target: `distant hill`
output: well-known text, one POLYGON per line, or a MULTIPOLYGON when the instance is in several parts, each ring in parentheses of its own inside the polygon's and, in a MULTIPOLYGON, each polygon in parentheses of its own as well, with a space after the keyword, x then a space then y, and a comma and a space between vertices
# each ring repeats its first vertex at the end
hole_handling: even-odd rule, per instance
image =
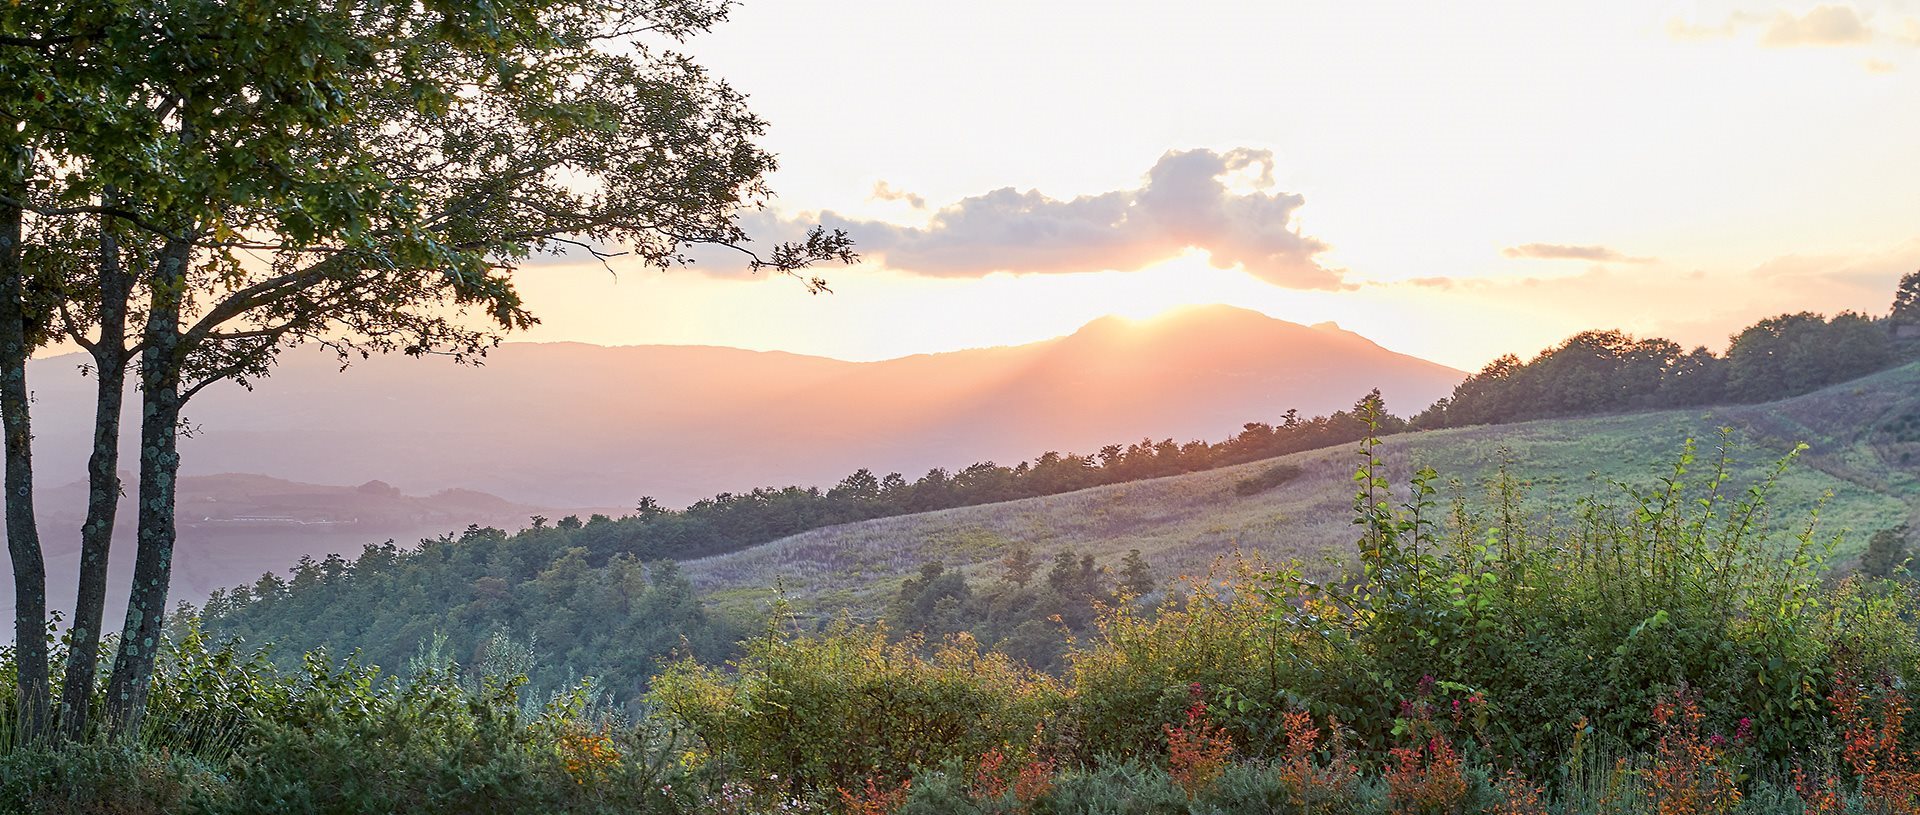
MULTIPOLYGON (((536 513, 555 517, 619 509, 555 510, 520 504, 474 490, 450 489, 423 496, 408 495, 381 481, 372 481, 356 486, 324 486, 249 474, 223 474, 182 478, 179 497, 179 536, 170 595, 175 601, 202 602, 213 589, 249 582, 266 572, 282 572, 304 555, 322 560, 327 554, 358 555, 365 544, 394 540, 403 545, 416 545, 421 538, 456 533, 473 524, 519 529, 536 513)), ((39 493, 40 527, 47 556, 50 607, 68 615, 72 612, 79 560, 78 531, 85 517, 86 483, 74 482, 39 493)), ((122 499, 113 555, 109 561, 113 588, 108 607, 109 622, 117 626, 133 564, 132 519, 136 510, 129 477, 129 486, 122 499)), ((10 563, 0 558, 0 617, 11 619, 13 591, 10 563)))
MULTIPOLYGON (((1354 451, 1343 446, 1210 471, 1037 498, 882 519, 815 530, 745 550, 685 563, 694 585, 721 607, 762 608, 777 580, 798 607, 827 617, 848 608, 856 614, 878 614, 901 581, 929 562, 939 562, 979 580, 997 580, 997 561, 1017 545, 1029 545, 1043 559, 1068 546, 1110 564, 1137 547, 1160 576, 1203 573, 1212 561, 1237 549, 1312 564, 1351 557, 1354 451), (1300 466, 1302 474, 1272 489, 1241 496, 1238 484, 1281 462, 1300 466)), ((1510 455, 1514 472, 1531 483, 1535 498, 1615 494, 1613 479, 1644 485, 1669 469, 1685 438, 1695 438, 1701 447, 1691 477, 1702 480, 1715 462, 1720 427, 1733 428, 1742 487, 1758 478, 1798 441, 1811 445, 1774 494, 1772 521, 1797 526, 1828 492, 1832 497, 1820 513, 1823 536, 1847 530, 1840 556, 1853 557, 1872 533, 1920 516, 1920 364, 1913 364, 1795 398, 1761 405, 1654 412, 1422 432, 1389 437, 1381 448, 1399 485, 1416 466, 1431 466, 1469 490, 1479 489, 1510 455)))
MULTIPOLYGON (((451 488, 478 490, 528 504, 628 506, 645 494, 675 506, 720 492, 762 485, 829 485, 857 467, 916 476, 933 467, 957 468, 986 458, 1011 463, 1047 450, 1090 452, 1101 445, 1159 438, 1221 440, 1251 421, 1275 421, 1289 407, 1313 416, 1349 406, 1370 388, 1381 387, 1394 410, 1409 414, 1450 391, 1464 373, 1386 349, 1330 324, 1306 327, 1233 307, 1187 308, 1146 322, 1104 317, 1065 337, 1027 345, 959 351, 866 363, 715 347, 506 344, 476 368, 434 359, 376 358, 340 372, 334 358, 314 348, 297 351, 251 394, 234 388, 205 392, 186 411, 197 432, 182 443, 184 474, 256 472, 303 482, 351 484, 379 478, 415 495, 451 488)), ((78 356, 38 360, 32 367, 40 484, 57 484, 82 479, 91 415, 91 383, 77 374, 78 356)))

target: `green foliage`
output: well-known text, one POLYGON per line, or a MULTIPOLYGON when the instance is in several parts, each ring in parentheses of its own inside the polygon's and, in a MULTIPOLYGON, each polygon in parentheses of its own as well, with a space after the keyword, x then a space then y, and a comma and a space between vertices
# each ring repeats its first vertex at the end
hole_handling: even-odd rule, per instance
POLYGON ((1227 570, 1186 582, 1184 598, 1167 602, 1151 613, 1119 606, 1110 607, 1099 622, 1099 636, 1072 652, 1070 673, 1075 715, 1088 749, 1124 756, 1153 755, 1163 739, 1163 726, 1182 722, 1196 685, 1202 688, 1209 706, 1241 744, 1271 748, 1280 743, 1279 715, 1288 701, 1289 688, 1300 687, 1299 670, 1313 661, 1315 643, 1269 620, 1289 605, 1278 595, 1244 589, 1257 587, 1271 565, 1254 558, 1229 563, 1227 570))
POLYGON ((49 815, 82 815, 86 813, 115 813, 119 815, 154 815, 213 810, 224 797, 223 781, 211 766, 130 745, 85 745, 56 750, 16 750, 0 754, 0 811, 49 815))
POLYGON ((418 551, 401 551, 391 544, 367 547, 358 559, 303 560, 287 580, 269 574, 251 586, 214 594, 202 610, 208 631, 256 644, 277 643, 282 652, 295 654, 323 647, 342 654, 356 649, 364 662, 398 669, 425 643, 443 636, 442 651, 469 665, 497 650, 487 646, 508 632, 534 650, 523 669, 541 693, 569 686, 583 675, 594 675, 608 692, 624 700, 638 698, 646 681, 665 660, 689 654, 715 661, 726 656, 741 633, 729 623, 708 614, 675 562, 646 564, 623 554, 595 564, 587 549, 613 522, 600 519, 584 525, 538 528, 509 536, 497 530, 473 528, 459 537, 428 541, 418 551))
POLYGON ((559 693, 527 712, 522 702, 521 677, 465 675, 428 670, 404 678, 318 652, 305 655, 298 670, 284 672, 258 656, 243 656, 231 643, 213 647, 189 618, 161 651, 148 715, 138 736, 128 741, 96 740, 54 748, 17 748, 0 755, 0 811, 205 813, 219 815, 259 812, 672 812, 680 805, 670 788, 678 781, 689 795, 699 788, 667 760, 671 746, 647 728, 633 728, 597 712, 587 684, 559 693))
POLYGON ((1415 417, 1413 424, 1418 428, 1454 427, 1602 413, 1730 403, 1760 403, 1808 392, 1887 368, 1913 356, 1898 340, 1904 325, 1913 322, 1897 293, 1894 316, 1882 320, 1847 311, 1829 319, 1807 312, 1768 317, 1734 335, 1724 356, 1716 356, 1703 347, 1689 352, 1668 339, 1638 339, 1619 331, 1588 331, 1579 333, 1524 363, 1515 355, 1502 356, 1456 387, 1454 393, 1415 417))
POLYGON ((1886 327, 1860 314, 1843 313, 1829 320, 1804 312, 1765 319, 1735 336, 1727 354, 1727 396, 1736 401, 1759 402, 1811 391, 1831 383, 1849 380, 1893 364, 1896 360, 1886 327))
POLYGON ((1859 570, 1864 575, 1877 578, 1894 578, 1898 572, 1905 569, 1908 558, 1907 531, 1904 527, 1881 530, 1873 535, 1860 559, 1859 570))
POLYGON ((679 663, 655 679, 649 700, 668 721, 691 737, 701 750, 701 761, 717 763, 738 777, 777 780, 795 790, 857 789, 869 777, 904 778, 913 768, 974 759, 992 749, 1025 743, 1062 708, 1062 690, 1053 680, 1000 655, 983 651, 972 638, 964 635, 926 646, 918 640, 892 641, 883 628, 838 624, 818 636, 782 634, 774 629, 748 643, 746 653, 725 672, 690 661, 679 663))
POLYGON ((1485 507, 1463 500, 1441 513, 1431 472, 1417 473, 1397 506, 1370 442, 1357 478, 1356 522, 1361 528, 1360 572, 1323 585, 1307 581, 1296 571, 1256 566, 1195 583, 1185 603, 1164 605, 1155 615, 1117 607, 1102 620, 1102 637, 1072 654, 1075 707, 1090 744, 1132 756, 1148 751, 1159 723, 1171 721, 1194 685, 1244 748, 1270 755, 1280 733, 1279 713, 1299 707, 1356 724, 1360 746, 1379 752, 1391 745, 1406 700, 1425 699, 1472 719, 1473 749, 1541 771, 1565 753, 1575 732, 1628 749, 1644 749, 1652 735, 1650 711, 1664 689, 1684 684, 1704 694, 1710 723, 1729 734, 1742 717, 1755 722, 1754 751, 1779 763, 1823 733, 1829 672, 1842 654, 1868 671, 1909 676, 1920 663, 1913 596, 1851 581, 1830 586, 1822 579, 1830 544, 1811 523, 1796 530, 1775 529, 1765 503, 1785 461, 1765 480, 1739 488, 1730 481, 1731 458, 1699 471, 1690 444, 1656 490, 1624 489, 1622 503, 1582 501, 1571 518, 1540 517, 1525 510, 1518 485, 1499 481, 1485 507))
POLYGON ((935 562, 923 565, 918 575, 905 579, 886 609, 886 619, 893 631, 933 639, 965 633, 987 646, 1045 672, 1058 673, 1065 668, 1069 639, 1094 634, 1099 608, 1148 595, 1156 586, 1150 565, 1136 548, 1123 557, 1117 571, 1069 548, 1055 552, 1043 581, 1034 581, 1040 565, 1028 548, 1017 548, 1006 557, 1004 579, 976 590, 963 574, 935 562))

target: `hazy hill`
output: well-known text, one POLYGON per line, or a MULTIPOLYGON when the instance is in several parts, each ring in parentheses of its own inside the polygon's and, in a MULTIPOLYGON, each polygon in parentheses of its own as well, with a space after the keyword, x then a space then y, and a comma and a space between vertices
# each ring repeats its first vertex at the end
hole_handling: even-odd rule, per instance
MULTIPOLYGON (((555 510, 519 504, 486 493, 454 488, 422 496, 408 495, 380 480, 353 487, 309 484, 257 475, 228 474, 182 478, 178 503, 179 533, 170 597, 200 603, 215 589, 250 582, 266 572, 282 572, 303 556, 357 555, 365 544, 394 540, 404 545, 465 529, 472 524, 521 529, 532 514, 561 515, 595 510, 555 510)), ((84 519, 86 483, 75 482, 40 492, 37 501, 48 569, 50 606, 66 615, 72 612, 79 559, 78 531, 84 519)), ((117 626, 133 564, 132 522, 136 507, 131 487, 122 499, 113 555, 109 562, 113 588, 108 607, 109 622, 117 626)), ((0 558, 0 618, 11 619, 13 591, 10 563, 0 558)))
MULTIPOLYGON (((686 571, 721 606, 758 607, 778 579, 800 607, 829 615, 849 606, 857 613, 875 613, 902 579, 930 560, 957 567, 981 580, 997 579, 996 561, 1017 544, 1030 544, 1042 558, 1067 546, 1114 564, 1128 549, 1139 548, 1160 574, 1202 573, 1215 558, 1237 549, 1315 562, 1350 554, 1354 451, 1343 446, 1217 470, 1012 502, 883 519, 816 530, 735 553, 689 562, 686 571), (1303 474, 1282 486, 1250 496, 1236 495, 1235 484, 1281 461, 1299 465, 1303 474)), ((1759 405, 1466 428, 1389 437, 1383 448, 1399 483, 1411 467, 1429 464, 1470 491, 1485 482, 1509 455, 1539 497, 1617 494, 1611 479, 1644 485, 1671 465, 1686 438, 1697 438, 1702 449, 1692 477, 1704 478, 1713 461, 1720 427, 1731 427, 1742 446, 1738 475, 1743 485, 1759 477, 1797 441, 1812 445, 1783 480, 1775 496, 1775 521, 1799 525, 1824 494, 1833 494, 1821 515, 1825 535, 1848 529, 1841 556, 1853 555, 1873 532, 1920 514, 1920 363, 1791 399, 1759 405)))
MULTIPOLYGON (((1083 452, 1144 437, 1221 440, 1249 421, 1274 421, 1289 407, 1312 416, 1348 406, 1369 388, 1381 387, 1395 410, 1409 414, 1448 392, 1464 373, 1383 348, 1330 324, 1307 328, 1241 309, 1219 306, 1181 310, 1151 321, 1096 320, 1070 336, 1027 345, 918 356, 867 363, 715 347, 507 344, 476 369, 431 359, 385 358, 362 362, 342 373, 331 357, 314 349, 295 353, 251 394, 234 388, 201 394, 186 412, 198 431, 181 445, 186 475, 251 471, 304 482, 352 484, 379 478, 413 494, 465 487, 532 504, 629 506, 644 494, 675 506, 723 491, 784 484, 829 485, 860 466, 917 476, 932 467, 958 468, 986 458, 1011 463, 1050 449, 1083 452)), ((55 485, 82 478, 91 414, 90 382, 76 374, 79 356, 41 360, 33 365, 39 481, 55 485)))

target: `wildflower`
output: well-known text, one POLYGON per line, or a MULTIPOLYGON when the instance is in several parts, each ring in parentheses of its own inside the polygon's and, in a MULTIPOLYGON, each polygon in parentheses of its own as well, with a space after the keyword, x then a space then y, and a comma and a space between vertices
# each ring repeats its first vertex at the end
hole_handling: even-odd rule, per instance
POLYGON ((1653 801, 1655 815, 1727 815, 1737 809, 1742 799, 1732 758, 1721 752, 1727 740, 1718 734, 1702 740, 1699 728, 1705 717, 1692 694, 1683 688, 1668 699, 1664 699, 1655 706, 1653 717, 1662 732, 1657 745, 1654 765, 1649 771, 1649 794, 1653 801))
POLYGON ((865 783, 865 787, 851 792, 842 788, 837 788, 846 815, 890 815, 900 809, 905 802, 911 787, 911 779, 905 780, 897 788, 881 788, 870 776, 865 783))
MULTIPOLYGON (((1233 750, 1232 742, 1225 730, 1207 721, 1205 701, 1196 699, 1186 712, 1186 721, 1183 726, 1163 725, 1169 751, 1169 772, 1190 798, 1212 785, 1223 771, 1233 750)), ((1192 687, 1197 691, 1200 686, 1196 682, 1192 687)))

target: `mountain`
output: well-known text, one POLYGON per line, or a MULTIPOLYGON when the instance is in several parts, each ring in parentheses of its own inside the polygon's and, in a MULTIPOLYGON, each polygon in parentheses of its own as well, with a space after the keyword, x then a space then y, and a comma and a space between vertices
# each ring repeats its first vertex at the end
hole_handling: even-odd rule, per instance
MULTIPOLYGON (((1019 461, 1049 450, 1090 452, 1103 445, 1160 437, 1224 439, 1249 421, 1275 421, 1290 407, 1310 416, 1347 407, 1370 388, 1381 387, 1395 409, 1408 414, 1449 393, 1463 373, 1386 349, 1330 324, 1306 327, 1229 306, 1186 308, 1148 321, 1098 319, 1069 336, 1036 343, 859 363, 784 353, 683 346, 602 347, 571 343, 505 344, 477 368, 437 359, 375 358, 341 371, 331 354, 299 348, 251 393, 232 386, 200 394, 186 412, 196 431, 181 443, 184 475, 250 472, 305 482, 352 484, 379 478, 415 495, 453 488, 477 490, 528 504, 629 506, 646 494, 672 505, 761 485, 830 485, 860 466, 915 477, 931 467, 958 468, 980 460, 1019 461)), ((91 383, 76 372, 84 357, 72 355, 33 363, 38 481, 51 485, 82 479, 91 417, 91 383)))
MULTIPOLYGON (((1158 575, 1203 574, 1216 559, 1238 550, 1317 566, 1352 555, 1355 451, 1341 446, 1227 468, 1030 499, 873 520, 815 530, 744 550, 688 562, 684 570, 703 594, 736 611, 762 610, 777 582, 797 608, 828 617, 850 610, 857 615, 876 615, 905 579, 933 561, 980 581, 998 580, 998 561, 1017 546, 1030 546, 1043 562, 1066 547, 1113 565, 1130 549, 1139 549, 1158 575), (1281 463, 1299 467, 1299 475, 1273 488, 1242 495, 1239 484, 1281 463)), ((1800 442, 1810 445, 1779 481, 1766 521, 1780 529, 1795 530, 1819 507, 1821 541, 1844 532, 1837 555, 1850 560, 1874 532, 1908 522, 1920 530, 1920 364, 1909 365, 1798 397, 1764 404, 1471 427, 1390 436, 1379 448, 1398 486, 1416 466, 1437 468, 1443 503, 1449 489, 1480 490, 1505 463, 1528 481, 1533 498, 1563 507, 1582 495, 1620 499, 1616 481, 1651 489, 1653 479, 1670 472, 1687 439, 1696 440, 1699 455, 1688 476, 1699 485, 1715 462, 1722 427, 1731 432, 1737 489, 1764 479, 1776 461, 1800 442)))

